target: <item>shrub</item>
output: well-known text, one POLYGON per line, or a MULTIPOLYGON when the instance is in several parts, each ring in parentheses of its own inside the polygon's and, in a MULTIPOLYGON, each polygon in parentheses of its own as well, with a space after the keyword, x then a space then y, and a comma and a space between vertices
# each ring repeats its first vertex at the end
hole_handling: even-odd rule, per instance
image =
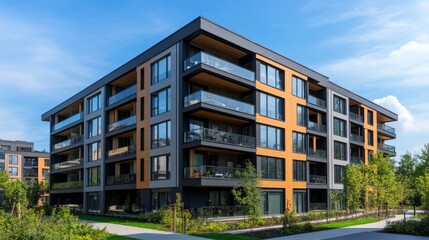
POLYGON ((394 233, 399 233, 412 235, 429 236, 429 217, 427 217, 420 220, 409 220, 405 222, 401 221, 389 222, 385 228, 384 229, 385 232, 394 233))

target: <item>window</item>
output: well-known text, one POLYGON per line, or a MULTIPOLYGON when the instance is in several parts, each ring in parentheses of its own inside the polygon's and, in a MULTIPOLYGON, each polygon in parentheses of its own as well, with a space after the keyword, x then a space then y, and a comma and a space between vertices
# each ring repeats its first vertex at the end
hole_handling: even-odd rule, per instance
POLYGON ((144 98, 143 96, 140 100, 140 107, 141 107, 140 111, 141 109, 140 114, 140 120, 144 120, 145 109, 144 104, 144 98))
POLYGON ((296 213, 302 213, 306 211, 306 192, 304 191, 294 191, 293 194, 293 207, 296 213))
POLYGON ((170 145, 171 133, 171 121, 166 121, 168 122, 165 122, 154 125, 151 126, 151 143, 152 148, 157 148, 166 146, 170 145))
POLYGON ((152 209, 159 209, 163 208, 167 206, 171 203, 170 194, 169 192, 159 192, 156 190, 152 190, 151 199, 152 205, 152 209))
POLYGON ((283 203, 284 203, 283 199, 284 193, 281 191, 263 191, 264 203, 264 213, 267 214, 283 214, 283 203))
POLYGON ((261 178, 264 179, 280 180, 284 180, 284 159, 261 156, 257 156, 257 161, 260 166, 261 170, 261 178))
POLYGON ((344 174, 344 166, 334 165, 334 183, 342 183, 342 181, 344 174))
POLYGON ((302 98, 306 99, 306 82, 303 80, 297 77, 293 76, 292 79, 292 91, 293 95, 302 98))
POLYGON ((88 186, 96 186, 100 185, 100 167, 95 167, 91 168, 88 168, 88 186))
POLYGON ((367 113, 367 123, 371 125, 373 125, 373 111, 368 110, 367 113))
POLYGON ((368 161, 371 161, 373 157, 373 151, 372 150, 368 150, 368 161))
POLYGON ((343 160, 347 160, 347 147, 346 143, 338 142, 339 141, 334 141, 334 158, 336 159, 343 160))
POLYGON ((151 79, 151 83, 154 84, 159 82, 171 76, 171 56, 169 55, 152 64, 152 73, 151 71, 152 76, 151 79))
POLYGON ((140 131, 140 137, 141 135, 140 139, 141 143, 140 141, 140 150, 143 151, 144 149, 144 137, 145 139, 144 132, 144 128, 141 128, 140 131))
POLYGON ((88 145, 88 155, 89 153, 88 160, 89 162, 99 160, 101 159, 101 142, 99 141, 93 143, 88 145))
POLYGON ((297 124, 301 126, 307 126, 307 112, 306 107, 299 105, 297 105, 297 124))
POLYGON ((140 162, 140 181, 144 181, 144 159, 141 159, 140 162))
POLYGON ((298 153, 306 153, 306 139, 305 134, 297 132, 293 132, 293 152, 298 153))
POLYGON ((279 89, 284 89, 284 72, 278 69, 264 63, 259 63, 260 76, 259 78, 260 82, 279 89))
POLYGON ((170 179, 170 156, 168 155, 161 155, 163 156, 152 157, 151 160, 151 180, 163 180, 170 179))
POLYGON ((46 178, 50 177, 49 176, 49 169, 42 169, 42 176, 46 178))
POLYGON ((93 119, 88 122, 88 138, 94 137, 100 135, 101 133, 101 117, 98 117, 93 119))
POLYGON ((258 146, 261 147, 274 149, 279 150, 283 150, 284 148, 284 130, 279 128, 269 126, 265 125, 258 125, 259 129, 259 133, 258 146))
POLYGON ((88 99, 88 113, 91 113, 96 111, 100 109, 101 107, 101 94, 98 94, 88 99))
POLYGON ((17 151, 20 152, 31 152, 32 150, 32 148, 30 147, 17 147, 17 151))
POLYGON ((259 114, 261 115, 280 120, 284 120, 284 99, 278 98, 271 95, 260 92, 258 92, 259 98, 259 114))
POLYGON ((347 137, 346 132, 346 122, 343 120, 336 118, 334 118, 334 134, 338 136, 347 137))
POLYGON ((6 151, 11 150, 11 146, 7 145, 0 145, 0 150, 6 151))
POLYGON ((296 181, 306 181, 307 171, 306 165, 306 161, 300 161, 294 160, 293 163, 293 180, 296 181))
POLYGON ((9 175, 12 176, 18 176, 18 168, 16 167, 9 167, 9 175))
POLYGON ((9 155, 9 164, 17 165, 18 163, 18 155, 9 155))
POLYGON ((346 100, 337 96, 334 95, 334 111, 339 113, 346 114, 346 100))
POLYGON ((50 165, 50 160, 48 159, 44 159, 44 166, 49 167, 50 165))
POLYGON ((152 94, 151 108, 151 112, 152 116, 154 116, 167 112, 171 110, 171 88, 167 88, 156 93, 152 94))
POLYGON ((93 213, 99 213, 100 211, 100 194, 97 192, 89 192, 91 193, 87 193, 87 204, 88 212, 93 213))
POLYGON ((374 139, 373 132, 372 130, 368 130, 368 137, 367 142, 368 140, 368 145, 373 146, 374 144, 374 139))
POLYGON ((144 88, 145 72, 143 67, 140 71, 140 89, 143 90, 144 88))

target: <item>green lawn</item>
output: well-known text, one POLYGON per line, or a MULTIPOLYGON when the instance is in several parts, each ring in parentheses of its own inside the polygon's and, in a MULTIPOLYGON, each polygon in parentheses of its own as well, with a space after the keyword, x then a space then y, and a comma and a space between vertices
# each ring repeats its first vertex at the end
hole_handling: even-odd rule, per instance
POLYGON ((255 238, 247 236, 243 236, 238 234, 217 233, 206 233, 202 234, 191 234, 194 236, 202 237, 207 238, 219 240, 254 240, 258 238, 255 238))
POLYGON ((83 220, 87 220, 101 222, 116 224, 128 226, 129 226, 152 229, 158 230, 167 231, 167 228, 162 225, 153 223, 141 222, 134 220, 119 219, 119 218, 101 216, 87 215, 81 215, 80 214, 79 219, 83 220))
POLYGON ((372 223, 380 221, 379 219, 373 218, 363 218, 361 219, 355 219, 343 221, 336 222, 324 223, 318 225, 314 225, 313 228, 316 231, 334 229, 341 228, 351 226, 365 224, 372 223))
POLYGON ((111 235, 106 239, 109 240, 133 240, 136 238, 132 238, 124 236, 115 235, 111 235))

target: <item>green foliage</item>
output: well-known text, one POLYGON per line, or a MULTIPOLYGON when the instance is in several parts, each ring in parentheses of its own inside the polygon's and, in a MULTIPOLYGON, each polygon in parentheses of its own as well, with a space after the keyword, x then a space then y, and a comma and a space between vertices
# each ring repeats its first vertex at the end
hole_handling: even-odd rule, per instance
POLYGON ((260 174, 257 173, 255 168, 249 160, 246 164, 246 169, 241 172, 236 172, 240 179, 240 183, 238 187, 234 187, 232 191, 235 200, 238 204, 246 207, 247 214, 254 225, 261 218, 262 214, 262 209, 263 199, 262 192, 260 188, 261 184, 260 178, 260 174))
POLYGON ((18 218, 20 217, 21 211, 21 207, 24 208, 26 207, 28 203, 27 194, 27 184, 19 180, 9 180, 3 184, 5 198, 10 205, 12 205, 12 215, 16 206, 18 214, 18 218))
POLYGON ((352 164, 346 166, 345 173, 343 178, 344 190, 344 195, 347 209, 350 211, 355 211, 359 209, 362 205, 361 199, 365 189, 363 169, 362 165, 357 166, 352 164))
POLYGON ((9 180, 9 176, 7 172, 5 171, 0 171, 0 188, 3 188, 5 183, 9 180))
POLYGON ((29 185, 27 190, 27 194, 28 202, 30 206, 37 206, 40 199, 43 194, 47 193, 48 187, 47 182, 40 182, 40 183, 36 180, 35 179, 31 179, 31 181, 29 185))
POLYGON ((384 229, 385 232, 392 233, 408 234, 412 235, 429 236, 429 217, 427 217, 420 220, 409 220, 405 222, 401 221, 396 221, 388 223, 386 227, 384 229))
POLYGON ((429 172, 427 172, 417 178, 418 186, 418 190, 420 193, 422 197, 423 207, 428 210, 429 210, 429 172))

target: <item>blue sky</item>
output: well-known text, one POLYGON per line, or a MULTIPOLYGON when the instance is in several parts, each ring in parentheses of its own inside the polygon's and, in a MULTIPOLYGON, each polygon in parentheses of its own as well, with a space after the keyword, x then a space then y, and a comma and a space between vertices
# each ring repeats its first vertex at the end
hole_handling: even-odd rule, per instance
POLYGON ((398 155, 407 151, 416 152, 429 142, 429 98, 427 90, 429 86, 429 1, 373 1, 369 0, 353 1, 332 0, 288 1, 283 0, 245 1, 109 1, 12 1, 2 0, 0 7, 0 139, 35 141, 37 149, 49 149, 49 123, 40 121, 40 115, 107 74, 186 24, 201 15, 229 29, 325 75, 332 81, 399 114, 399 121, 391 125, 397 128, 397 139, 389 143, 397 147, 398 155))

